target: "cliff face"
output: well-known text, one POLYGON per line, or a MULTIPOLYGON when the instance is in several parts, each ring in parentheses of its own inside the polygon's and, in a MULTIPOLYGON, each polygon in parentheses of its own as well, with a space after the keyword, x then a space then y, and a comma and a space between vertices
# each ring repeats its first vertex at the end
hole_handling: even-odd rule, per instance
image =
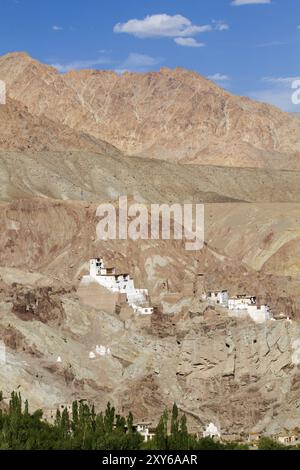
POLYGON ((177 371, 186 394, 186 399, 190 401, 189 409, 195 413, 202 413, 208 417, 214 414, 214 421, 219 423, 221 427, 238 433, 248 428, 273 433, 285 427, 292 429, 297 426, 298 415, 295 409, 299 399, 297 388, 299 377, 298 359, 299 355, 299 326, 285 321, 270 322, 259 326, 249 321, 224 318, 222 315, 216 315, 216 310, 205 314, 203 323, 193 320, 194 327, 183 337, 177 371))
POLYGON ((187 415, 191 431, 200 432, 208 422, 214 422, 223 432, 246 433, 252 430, 274 433, 284 428, 291 429, 297 427, 300 418, 299 397, 300 326, 283 320, 257 325, 248 320, 231 319, 221 310, 209 308, 205 303, 194 302, 193 313, 177 314, 171 318, 166 315, 155 314, 150 318, 131 317, 124 322, 118 315, 106 313, 99 308, 93 309, 81 303, 72 288, 62 282, 52 281, 52 289, 42 287, 49 279, 12 270, 8 271, 1 270, 0 301, 0 338, 6 346, 6 359, 0 370, 0 382, 5 398, 12 389, 19 388, 24 398, 28 398, 33 407, 51 408, 59 403, 69 403, 75 399, 92 399, 99 409, 110 401, 118 411, 132 411, 136 419, 150 419, 155 423, 166 406, 171 407, 174 401, 187 415), (103 357, 95 355, 94 359, 89 358, 90 351, 95 351, 96 345, 103 345, 110 348, 111 354, 103 357), (29 311, 23 308, 28 299, 39 299, 39 308, 29 311), (9 278, 12 274, 18 282, 13 286, 9 286, 9 278))
POLYGON ((296 117, 284 113, 273 107, 232 95, 196 73, 180 69, 163 69, 159 72, 142 74, 126 73, 120 76, 112 72, 90 70, 76 71, 61 75, 54 68, 43 65, 24 54, 15 53, 0 57, 0 78, 6 82, 9 96, 24 103, 33 115, 44 115, 53 121, 103 140, 115 146, 125 153, 188 163, 243 167, 265 167, 291 169, 300 169, 300 122, 296 117))

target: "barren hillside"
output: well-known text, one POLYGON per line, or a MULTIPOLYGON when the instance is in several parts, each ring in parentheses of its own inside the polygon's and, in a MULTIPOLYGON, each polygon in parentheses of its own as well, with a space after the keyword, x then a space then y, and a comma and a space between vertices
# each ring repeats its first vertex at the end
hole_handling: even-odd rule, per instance
POLYGON ((16 53, 0 57, 0 78, 7 83, 8 101, 0 107, 0 337, 6 347, 6 362, 0 367, 0 386, 6 399, 12 389, 18 389, 36 407, 48 408, 77 399, 91 399, 101 408, 110 400, 121 412, 133 411, 136 417, 155 421, 164 409, 175 401, 186 412, 193 430, 200 431, 207 422, 214 421, 224 432, 275 431, 294 428, 299 422, 299 396, 300 276, 300 120, 275 108, 232 95, 195 73, 179 69, 143 74, 126 73, 120 76, 112 72, 85 70, 61 75, 53 68, 35 61, 26 54, 16 53), (189 253, 181 240, 98 241, 96 237, 96 209, 100 202, 117 202, 119 195, 127 195, 131 201, 150 203, 205 202, 205 241, 203 250, 189 253), (136 286, 149 289, 152 305, 158 307, 152 316, 122 315, 121 307, 113 304, 109 291, 95 295, 79 286, 82 275, 87 274, 89 258, 103 256, 106 263, 134 276, 136 286), (197 273, 204 273, 204 290, 228 289, 231 294, 246 293, 257 296, 259 303, 267 303, 280 319, 259 325, 250 320, 229 317, 227 310, 212 306, 192 289, 197 273), (90 357, 97 345, 109 346, 111 355, 90 357))
POLYGON ((117 149, 103 141, 94 138, 80 131, 78 132, 61 123, 52 121, 44 115, 38 116, 31 115, 26 106, 15 100, 8 97, 6 104, 0 106, 0 150, 34 151, 57 151, 80 150, 99 152, 108 155, 113 155, 121 153, 117 149))
POLYGON ((138 242, 120 240, 101 242, 96 240, 96 204, 81 202, 27 199, 0 204, 1 244, 4 248, 0 255, 0 266, 43 273, 77 285, 82 270, 87 268, 87 261, 98 254, 103 254, 110 263, 116 263, 119 268, 135 275, 141 285, 146 285, 155 296, 160 292, 160 283, 169 278, 170 289, 175 292, 183 290, 182 282, 186 274, 193 277, 198 270, 205 273, 207 278, 207 288, 229 288, 234 292, 245 289, 251 289, 262 295, 269 294, 273 296, 273 301, 282 296, 290 297, 299 309, 294 312, 294 316, 300 317, 299 289, 300 269, 299 258, 294 257, 294 264, 287 265, 287 257, 291 260, 299 247, 300 233, 298 204, 276 204, 276 210, 273 204, 243 204, 239 203, 207 204, 205 208, 206 215, 205 232, 205 248, 198 253, 185 251, 182 241, 142 241, 138 242), (155 263, 155 256, 166 258, 167 262, 161 266, 155 263), (154 268, 150 269, 153 257, 154 268))
POLYGON ((120 76, 113 72, 90 70, 76 71, 62 75, 53 68, 42 64, 23 53, 13 53, 0 58, 0 78, 6 82, 9 96, 22 102, 33 115, 45 115, 50 119, 108 142, 128 154, 191 163, 243 167, 262 167, 294 170, 300 168, 300 120, 271 106, 232 95, 196 73, 181 69, 163 69, 159 72, 142 74, 126 73, 120 76))
POLYGON ((273 432, 285 427, 293 429, 300 418, 297 405, 299 398, 299 369, 293 362, 296 342, 300 336, 299 325, 282 320, 261 325, 249 321, 229 318, 228 314, 184 293, 184 284, 200 270, 204 272, 206 288, 228 288, 233 292, 243 292, 245 288, 262 298, 268 298, 274 310, 288 312, 293 319, 299 317, 299 264, 289 273, 284 258, 279 255, 283 248, 292 255, 299 241, 299 228, 296 205, 279 204, 274 217, 274 205, 236 204, 211 204, 207 206, 206 246, 198 256, 184 250, 182 243, 173 241, 113 242, 96 242, 95 237, 95 204, 31 199, 0 204, 1 237, 0 270, 0 336, 7 349, 7 362, 1 367, 0 380, 5 397, 12 388, 19 388, 35 407, 51 408, 54 404, 69 402, 76 398, 92 399, 98 407, 103 407, 109 399, 119 410, 133 411, 136 418, 149 418, 155 422, 165 406, 171 406, 174 401, 187 413, 192 430, 196 431, 212 420, 225 431, 240 432, 255 429, 273 432), (180 300, 183 308, 175 314, 155 314, 152 318, 131 317, 124 321, 119 315, 105 312, 100 305, 93 309, 82 303, 77 291, 80 276, 87 271, 89 258, 99 254, 104 255, 106 262, 133 274, 139 286, 148 287, 153 301, 163 300, 162 304, 176 310, 180 300), (109 345, 112 355, 89 359, 89 352, 94 350, 97 344, 109 345), (276 274, 269 272, 267 265, 276 256, 276 274), (257 245, 261 249, 257 264, 253 262, 257 245), (169 290, 162 295, 162 284, 167 280, 169 290))
MULTIPOLYGON (((94 153, 86 151, 47 151, 37 152, 27 148, 26 151, 10 151, 0 150, 0 200, 34 197, 47 197, 58 199, 97 201, 117 200, 120 195, 128 195, 149 203, 161 202, 232 202, 236 201, 255 202, 300 202, 300 172, 265 169, 234 168, 211 166, 183 165, 134 157, 126 157, 120 154, 94 153)), ((52 129, 47 126, 42 138, 52 129)), ((35 132, 37 142, 41 143, 38 132, 35 132)), ((21 122, 25 125, 25 119, 21 122)))

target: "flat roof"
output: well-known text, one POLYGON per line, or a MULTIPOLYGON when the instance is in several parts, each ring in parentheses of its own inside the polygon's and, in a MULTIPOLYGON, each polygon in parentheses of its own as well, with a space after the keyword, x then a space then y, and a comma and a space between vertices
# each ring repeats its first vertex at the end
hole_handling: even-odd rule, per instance
POLYGON ((109 273, 105 274, 101 274, 97 276, 102 277, 116 277, 125 276, 129 276, 129 273, 126 273, 122 274, 124 273, 116 274, 109 273))
POLYGON ((249 295, 243 294, 240 294, 230 297, 230 299, 235 299, 233 300, 240 299, 249 299, 256 298, 256 295, 249 295))

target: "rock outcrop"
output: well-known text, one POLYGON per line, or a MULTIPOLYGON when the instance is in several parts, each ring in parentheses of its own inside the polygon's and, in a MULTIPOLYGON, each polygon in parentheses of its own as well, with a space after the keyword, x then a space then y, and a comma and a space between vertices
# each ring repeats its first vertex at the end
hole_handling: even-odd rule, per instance
POLYGON ((97 408, 104 407, 108 400, 120 411, 127 412, 131 410, 137 419, 149 419, 155 423, 166 406, 171 407, 174 401, 188 415, 190 430, 200 432, 208 422, 216 422, 222 433, 246 434, 251 430, 273 433, 284 428, 293 429, 299 421, 299 400, 300 328, 297 323, 284 320, 268 322, 262 325, 255 324, 250 320, 229 318, 225 310, 198 303, 198 312, 195 304, 193 314, 163 315, 157 311, 150 320, 133 316, 125 320, 115 314, 82 305, 72 290, 61 294, 63 314, 59 323, 35 314, 25 321, 9 294, 6 298, 4 288, 0 300, 0 337, 6 348, 6 359, 1 356, 0 383, 6 398, 12 389, 19 389, 24 397, 29 399, 33 407, 51 408, 58 403, 69 403, 74 399, 89 399, 95 402, 97 408), (111 350, 109 355, 97 355, 97 347, 100 343, 111 350))
POLYGON ((300 170, 300 121, 295 116, 286 114, 271 106, 232 95, 198 74, 179 68, 173 70, 164 68, 159 71, 144 74, 126 73, 120 76, 113 72, 92 70, 75 71, 62 75, 56 69, 42 64, 23 53, 13 53, 0 57, 0 78, 6 82, 9 96, 23 103, 34 116, 47 116, 50 120, 107 142, 118 148, 126 154, 191 163, 241 167, 257 167, 300 170))
POLYGON ((148 418, 155 422, 163 410, 175 401, 188 416, 191 429, 200 432, 208 422, 215 422, 222 431, 241 434, 251 430, 274 432, 283 428, 293 429, 299 423, 300 343, 300 231, 299 227, 300 177, 300 120, 270 106, 233 96, 197 74, 180 69, 144 74, 124 74, 87 70, 63 75, 23 54, 15 53, 0 57, 0 78, 7 83, 8 103, 0 106, 0 336, 1 355, 0 385, 5 397, 15 388, 35 407, 48 408, 77 399, 91 399, 99 409, 105 407, 108 400, 122 413, 132 411, 137 419, 148 418), (203 250, 188 252, 182 240, 96 240, 97 204, 109 201, 115 204, 119 196, 128 194, 130 202, 161 203, 205 202, 205 237, 203 250), (77 290, 82 275, 87 273, 89 258, 100 256, 123 272, 129 272, 137 281, 137 287, 147 287, 156 309, 151 317, 140 318, 114 298, 95 288, 77 290), (232 293, 251 293, 270 305, 279 320, 257 325, 250 320, 230 318, 227 311, 200 300, 203 290, 227 289, 232 293), (199 292, 194 295, 194 279, 200 273, 204 274, 199 292))

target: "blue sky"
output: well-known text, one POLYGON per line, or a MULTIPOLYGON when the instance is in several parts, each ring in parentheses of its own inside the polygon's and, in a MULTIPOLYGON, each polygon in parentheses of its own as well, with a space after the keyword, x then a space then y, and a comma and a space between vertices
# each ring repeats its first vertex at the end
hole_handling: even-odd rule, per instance
POLYGON ((291 101, 291 81, 300 76, 299 52, 300 48, 300 0, 294 0, 83 0, 0 0, 0 55, 13 51, 25 51, 42 62, 55 65, 62 73, 72 68, 92 68, 117 70, 120 74, 123 70, 139 71, 157 70, 161 67, 174 67, 179 66, 196 71, 215 80, 218 84, 234 93, 273 103, 289 111, 299 112, 300 105, 293 105, 291 101))

